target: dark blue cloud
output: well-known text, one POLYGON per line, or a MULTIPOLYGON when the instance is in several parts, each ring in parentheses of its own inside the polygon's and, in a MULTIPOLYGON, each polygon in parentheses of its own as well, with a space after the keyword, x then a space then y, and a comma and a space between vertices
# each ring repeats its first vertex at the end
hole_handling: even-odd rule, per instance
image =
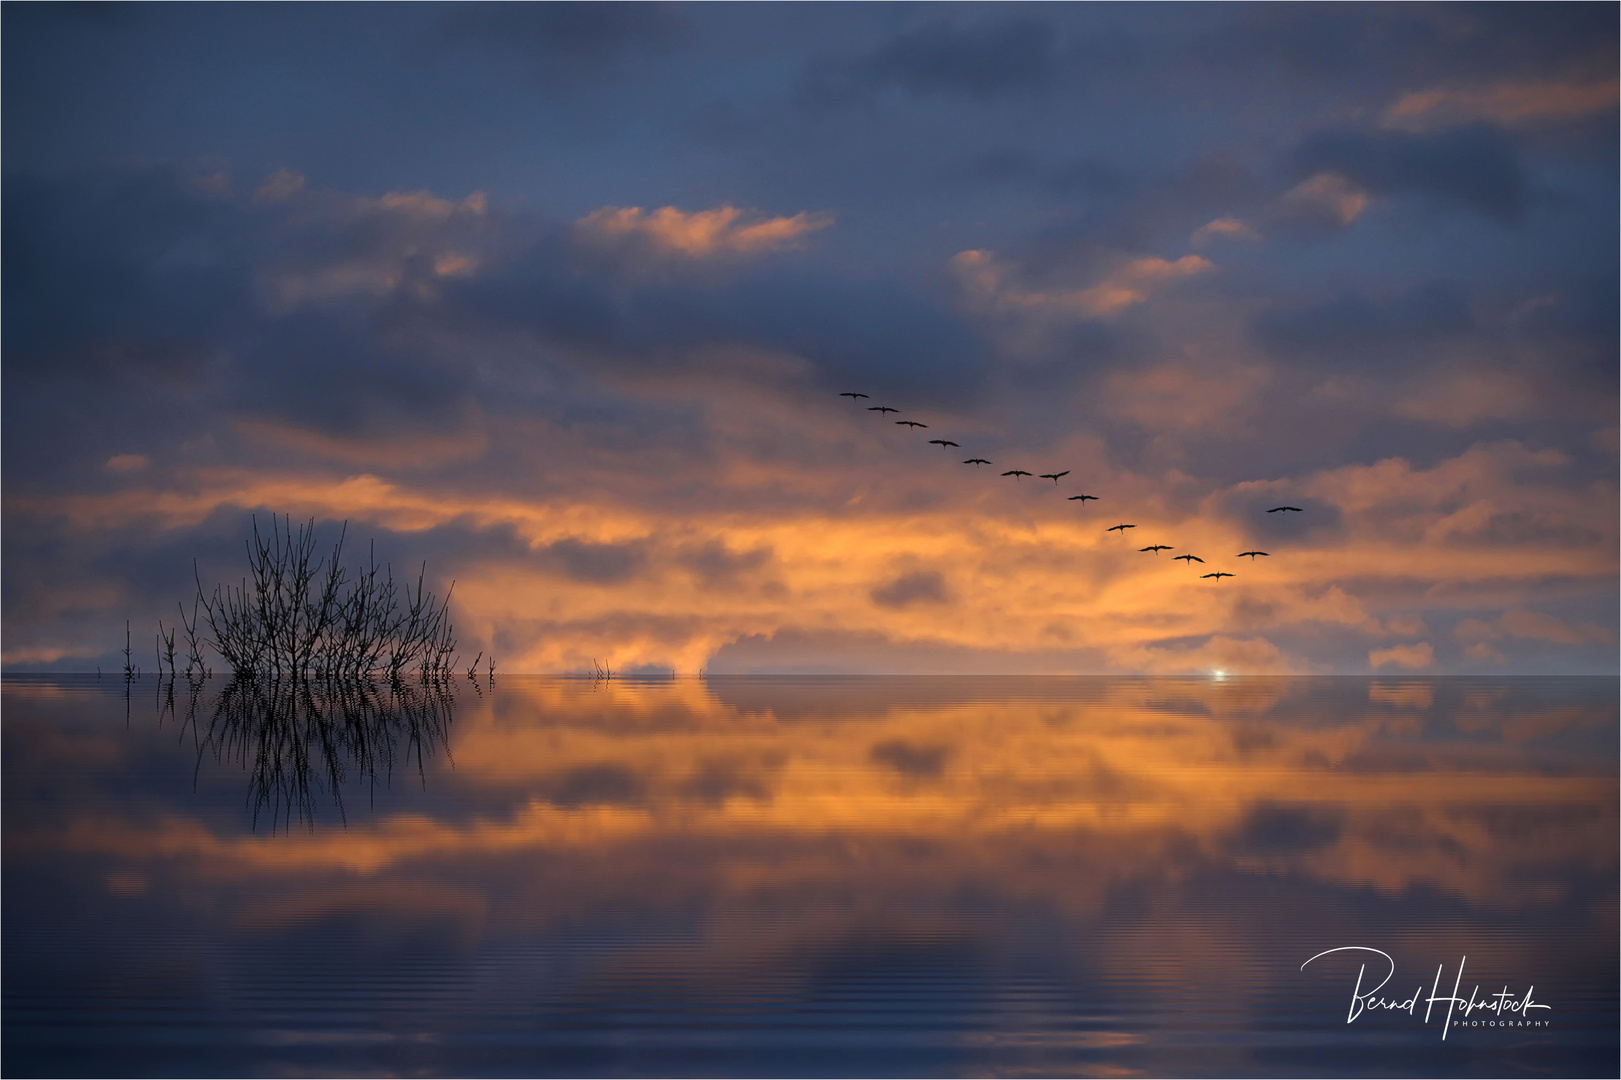
POLYGON ((891 83, 917 94, 958 94, 981 98, 1043 88, 1052 81, 1057 59, 1057 42, 1053 25, 1038 19, 1015 19, 960 28, 945 19, 937 19, 898 35, 877 49, 859 67, 875 83, 891 83))
POLYGON ((1489 124, 1476 124, 1429 134, 1345 129, 1316 132, 1306 138, 1295 153, 1295 163, 1301 177, 1326 170, 1340 173, 1376 195, 1423 196, 1468 207, 1506 224, 1518 223, 1526 208, 1528 183, 1517 147, 1501 130, 1489 124))
POLYGON ((128 364, 161 372, 179 365, 184 371, 206 347, 201 344, 242 318, 249 299, 249 281, 233 242, 245 231, 234 210, 188 187, 180 176, 167 169, 50 180, 27 174, 7 174, 4 185, 3 218, 6 241, 3 254, 4 360, 7 371, 105 376, 109 365, 128 364))
POLYGON ((752 267, 733 276, 694 271, 654 280, 621 280, 611 267, 597 266, 582 274, 573 256, 558 242, 541 242, 505 271, 455 288, 450 294, 455 316, 464 326, 494 320, 529 329, 540 337, 621 363, 681 366, 705 346, 734 345, 791 353, 811 362, 823 387, 858 385, 871 390, 905 392, 917 401, 961 401, 983 383, 992 357, 988 346, 962 316, 944 302, 890 280, 852 280, 804 269, 752 267))
POLYGON ((1381 351, 1399 345, 1431 342, 1464 335, 1475 329, 1475 320, 1460 288, 1452 282, 1436 282, 1391 296, 1375 298, 1360 292, 1348 293, 1315 303, 1273 309, 1257 315, 1252 328, 1257 338, 1270 349, 1285 356, 1362 358, 1364 363, 1379 364, 1381 351))
POLYGON ((514 60, 543 85, 557 86, 584 81, 607 79, 639 52, 669 49, 689 30, 688 20, 675 5, 634 2, 584 2, 527 4, 477 3, 453 5, 439 27, 446 47, 473 45, 490 54, 514 60))

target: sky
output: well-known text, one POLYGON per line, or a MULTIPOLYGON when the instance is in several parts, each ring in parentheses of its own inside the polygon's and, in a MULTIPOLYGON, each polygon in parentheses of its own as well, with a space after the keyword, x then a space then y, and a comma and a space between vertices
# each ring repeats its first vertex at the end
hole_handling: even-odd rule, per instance
POLYGON ((345 560, 375 557, 449 595, 461 650, 514 672, 905 673, 1319 674, 1610 673, 1617 671, 1617 8, 1602 4, 10 5, 0 13, 3 575, 0 661, 8 671, 116 669, 129 621, 136 662, 151 668, 153 632, 205 583, 239 580, 254 519, 314 520, 325 544, 347 523, 345 560))

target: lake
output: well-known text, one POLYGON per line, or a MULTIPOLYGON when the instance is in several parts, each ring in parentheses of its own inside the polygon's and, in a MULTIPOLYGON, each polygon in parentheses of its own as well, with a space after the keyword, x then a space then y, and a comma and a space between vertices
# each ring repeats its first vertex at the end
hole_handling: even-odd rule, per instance
POLYGON ((1618 1051, 1618 689, 1615 678, 730 678, 599 681, 502 675, 441 690, 302 692, 89 677, 4 678, 4 1070, 7 1075, 503 1075, 1616 1076, 1618 1051))

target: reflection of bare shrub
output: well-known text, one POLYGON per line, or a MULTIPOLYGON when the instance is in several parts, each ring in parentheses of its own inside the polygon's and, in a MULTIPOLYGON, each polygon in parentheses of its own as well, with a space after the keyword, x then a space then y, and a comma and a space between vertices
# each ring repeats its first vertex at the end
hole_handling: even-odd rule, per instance
POLYGON ((188 644, 188 675, 204 673, 197 638, 199 612, 211 636, 201 640, 214 648, 238 678, 364 679, 378 672, 394 680, 411 669, 426 679, 446 679, 454 672, 456 640, 448 616, 449 593, 442 601, 424 588, 425 564, 415 584, 396 585, 390 565, 377 566, 374 556, 352 574, 341 563, 346 524, 329 557, 317 557, 314 520, 293 531, 290 521, 273 518, 270 538, 261 535, 255 518, 248 550, 250 575, 238 585, 217 585, 209 595, 198 578, 196 601, 189 621, 182 604, 181 615, 188 644))
POLYGON ((320 682, 274 679, 231 679, 218 694, 210 716, 202 718, 201 689, 192 690, 186 723, 194 729, 200 757, 210 751, 217 760, 234 760, 251 772, 248 801, 256 824, 262 812, 269 812, 273 829, 290 826, 294 819, 313 827, 322 787, 346 821, 341 786, 351 779, 375 786, 379 779, 388 784, 396 764, 409 765, 414 753, 419 776, 423 775, 426 755, 446 745, 454 700, 443 682, 374 684, 346 681, 320 682))

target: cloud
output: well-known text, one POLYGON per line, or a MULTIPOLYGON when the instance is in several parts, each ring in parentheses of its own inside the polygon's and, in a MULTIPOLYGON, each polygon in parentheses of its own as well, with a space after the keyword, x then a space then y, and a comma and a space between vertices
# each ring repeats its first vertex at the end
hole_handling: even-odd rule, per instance
POLYGON ((1126 367, 1109 374, 1104 388, 1112 415, 1123 417, 1159 434, 1170 431, 1231 431, 1256 404, 1269 379, 1266 371, 1257 365, 1174 363, 1126 367))
POLYGON ((1369 666, 1376 670, 1388 666, 1395 666, 1413 669, 1431 668, 1435 664, 1434 648, 1429 642, 1412 645, 1400 645, 1371 650, 1368 655, 1369 666))
POLYGON ((857 72, 875 84, 893 84, 918 95, 953 94, 981 99, 1041 89, 1054 78, 1058 53, 1054 27, 1043 19, 1012 19, 961 27, 946 19, 936 18, 915 29, 901 33, 878 48, 856 67, 857 72))
POLYGON ((608 242, 640 237, 657 251, 699 258, 723 253, 751 254, 795 246, 803 236, 833 224, 832 214, 803 212, 789 217, 763 218, 729 205, 688 213, 668 205, 648 214, 639 207, 603 207, 578 222, 578 229, 589 238, 608 242))
POLYGON ((936 571, 916 571, 898 577, 887 583, 872 590, 870 594, 874 603, 882 607, 895 608, 904 608, 917 603, 942 604, 947 602, 948 596, 943 576, 936 571))
MULTIPOLYGON (((1309 177, 1331 174, 1371 194, 1385 196, 1423 196, 1464 205, 1500 222, 1512 223, 1522 218, 1528 184, 1518 149, 1499 128, 1486 124, 1476 124, 1427 134, 1398 131, 1369 131, 1347 128, 1320 131, 1307 136, 1294 153, 1295 165, 1309 177)), ((1355 201, 1339 203, 1341 217, 1355 201)))
POLYGON ((109 458, 105 465, 108 470, 117 473, 126 473, 137 472, 149 467, 152 461, 148 456, 141 454, 118 454, 109 458))
POLYGON ((1079 318, 1107 318, 1142 303, 1180 279, 1210 271, 1214 265, 1208 259, 1190 254, 1171 261, 1157 257, 1134 258, 1117 263, 1103 279, 1085 287, 1035 287, 1024 284, 1016 267, 987 250, 967 250, 954 256, 950 266, 960 282, 978 302, 989 304, 994 310, 1055 314, 1079 318))
POLYGON ((1422 133, 1484 120, 1515 127, 1535 127, 1584 119, 1616 110, 1619 84, 1612 78, 1606 79, 1529 82, 1514 81, 1413 91, 1405 94, 1386 110, 1383 120, 1386 127, 1422 133))
POLYGON ((1454 283, 1439 281, 1377 296, 1353 291, 1304 304, 1277 303, 1255 314, 1251 331, 1270 350, 1286 355, 1362 361, 1370 353, 1390 353, 1393 347, 1421 347, 1430 352, 1437 343, 1466 336, 1478 326, 1467 302, 1454 283))
POLYGON ((1343 229, 1356 221, 1369 204, 1367 192, 1337 172, 1326 171, 1315 174, 1284 193, 1270 210, 1268 220, 1281 225, 1311 225, 1343 229))
POLYGON ((254 201, 261 203, 278 203, 290 200, 305 189, 307 181, 301 173, 285 168, 281 168, 267 178, 255 192, 254 201))
POLYGON ((682 40, 690 24, 680 9, 661 3, 632 2, 585 2, 556 5, 515 5, 503 3, 471 3, 458 5, 444 17, 439 27, 442 47, 473 47, 515 62, 544 87, 559 89, 611 79, 637 58, 668 51, 682 40))
POLYGON ((1394 404, 1394 412, 1399 416, 1461 429, 1489 420, 1518 420, 1540 411, 1540 393, 1534 383, 1521 372, 1488 369, 1481 367, 1465 367, 1438 372, 1423 379, 1394 404))
POLYGON ((1262 235, 1251 226, 1238 218, 1229 216, 1213 220, 1200 227, 1190 235, 1189 242, 1195 246, 1207 246, 1219 239, 1258 242, 1263 239, 1262 235))
POLYGON ((1459 621, 1454 628, 1454 635, 1461 641, 1473 644, 1497 642, 1514 637, 1567 645, 1580 645, 1596 643, 1614 643, 1617 634, 1611 629, 1592 622, 1573 623, 1550 614, 1521 608, 1506 610, 1498 620, 1466 618, 1459 621))

